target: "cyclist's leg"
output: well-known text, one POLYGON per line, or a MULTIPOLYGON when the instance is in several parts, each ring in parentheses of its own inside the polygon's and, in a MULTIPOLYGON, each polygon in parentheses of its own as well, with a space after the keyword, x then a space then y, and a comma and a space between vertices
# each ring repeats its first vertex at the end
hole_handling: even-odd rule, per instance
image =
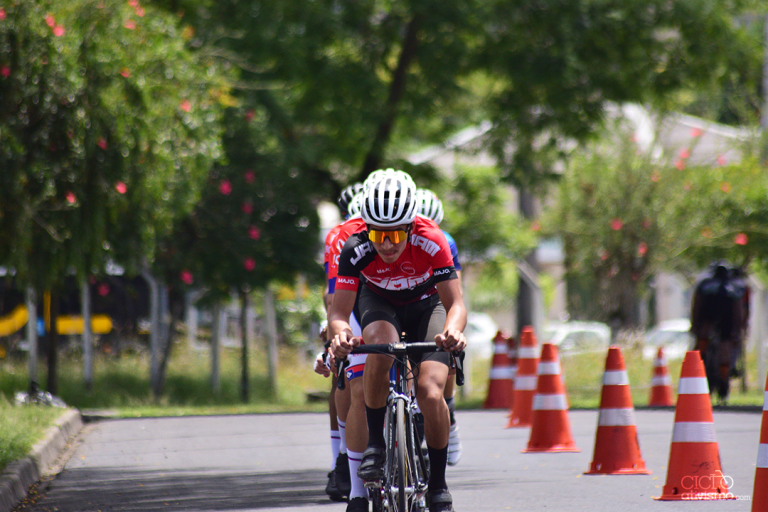
MULTIPOLYGON (((449 375, 450 356, 445 351, 424 356, 420 363, 418 373, 417 398, 425 419, 425 435, 430 461, 429 490, 430 510, 452 510, 451 499, 445 477, 447 461, 450 422, 448 407, 444 398, 444 391, 449 375)), ((442 304, 435 299, 422 314, 418 326, 418 339, 433 340, 435 336, 443 331, 446 313, 442 304)))
POLYGON ((336 389, 336 409, 338 417, 339 433, 340 440, 339 447, 339 452, 335 462, 334 470, 336 483, 336 486, 342 496, 349 496, 350 484, 348 470, 347 427, 351 393, 348 385, 342 390, 336 389))
MULTIPOLYGON (((383 471, 385 442, 384 435, 384 422, 386 414, 386 404, 388 393, 389 371, 392 365, 392 359, 384 355, 370 354, 366 360, 363 382, 365 409, 368 428, 368 442, 358 474, 365 480, 377 480, 383 471)), ((387 344, 399 341, 400 326, 392 305, 366 287, 362 287, 359 296, 360 321, 363 332, 363 338, 367 344, 387 344)))
POLYGON ((732 342, 721 340, 717 356, 718 368, 719 372, 718 377, 719 383, 718 394, 721 402, 725 403, 729 394, 730 382, 731 352, 732 342))
POLYGON ((459 461, 461 457, 461 443, 459 435, 459 427, 456 421, 455 412, 455 368, 449 369, 449 376, 445 386, 444 397, 449 410, 450 432, 449 437, 448 460, 448 465, 456 465, 459 461))

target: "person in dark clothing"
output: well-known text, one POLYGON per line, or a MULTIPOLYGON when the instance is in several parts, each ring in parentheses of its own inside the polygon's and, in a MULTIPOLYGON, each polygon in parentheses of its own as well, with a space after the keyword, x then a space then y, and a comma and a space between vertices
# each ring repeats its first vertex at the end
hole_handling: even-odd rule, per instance
POLYGON ((727 400, 729 392, 729 381, 739 356, 747 324, 748 314, 748 288, 743 277, 743 271, 730 268, 726 263, 718 262, 712 266, 710 272, 697 283, 693 296, 691 318, 691 331, 696 341, 696 349, 700 351, 705 364, 710 393, 716 392, 720 402, 724 404, 727 400))

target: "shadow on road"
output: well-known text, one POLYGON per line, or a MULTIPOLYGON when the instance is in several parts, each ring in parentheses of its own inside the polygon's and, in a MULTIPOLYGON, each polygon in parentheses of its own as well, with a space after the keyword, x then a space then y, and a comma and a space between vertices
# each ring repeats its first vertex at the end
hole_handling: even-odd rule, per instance
POLYGON ((55 498, 43 489, 35 501, 17 509, 17 512, 57 511, 61 512, 88 511, 125 511, 130 510, 178 512, 187 511, 221 511, 275 508, 296 508, 309 505, 333 504, 323 492, 327 482, 325 474, 316 470, 263 473, 222 474, 191 470, 185 471, 176 470, 172 472, 111 469, 82 469, 66 470, 50 483, 48 490, 55 498))

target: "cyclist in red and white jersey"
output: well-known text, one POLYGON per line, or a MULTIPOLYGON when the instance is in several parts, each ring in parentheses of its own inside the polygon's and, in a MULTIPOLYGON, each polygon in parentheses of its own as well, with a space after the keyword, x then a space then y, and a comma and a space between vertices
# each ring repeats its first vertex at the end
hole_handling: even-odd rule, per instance
MULTIPOLYGON (((334 297, 329 316, 329 333, 332 337, 331 352, 335 358, 343 358, 362 340, 354 335, 348 322, 360 284, 359 302, 360 319, 366 343, 396 343, 403 331, 411 341, 434 339, 437 345, 449 351, 465 349, 466 341, 463 332, 467 314, 446 238, 433 221, 416 215, 416 187, 410 178, 395 175, 383 177, 366 189, 362 212, 367 229, 350 236, 340 254, 334 297)), ((414 360, 421 365, 418 374, 417 399, 425 419, 425 434, 430 461, 429 490, 427 496, 430 512, 453 511, 452 500, 445 478, 450 423, 448 410, 443 395, 449 372, 449 353, 439 352, 414 360)), ((385 443, 383 429, 388 391, 388 373, 393 360, 385 356, 369 355, 363 379, 369 438, 358 473, 366 481, 381 479, 383 472, 385 443)))
MULTIPOLYGON (((330 498, 335 501, 341 501, 350 494, 352 478, 349 471, 348 454, 345 432, 346 428, 347 414, 350 404, 350 391, 337 391, 336 376, 333 375, 329 400, 330 430, 332 458, 332 468, 328 475, 328 480, 325 491, 330 498)), ((362 191, 362 184, 357 183, 344 188, 341 192, 337 203, 342 217, 346 219, 359 214, 361 205, 360 198, 355 202, 355 195, 362 191)), ((334 256, 334 243, 343 223, 333 228, 327 235, 325 241, 324 264, 325 274, 328 279, 331 260, 334 256)), ((327 328, 321 331, 321 337, 325 342, 326 353, 319 354, 315 362, 315 372, 326 377, 331 375, 330 368, 326 365, 327 351, 330 341, 327 337, 327 328)), ((324 304, 328 312, 333 296, 333 282, 327 279, 327 285, 324 296, 324 304)), ((359 325, 351 320, 351 324, 359 331, 359 325)))

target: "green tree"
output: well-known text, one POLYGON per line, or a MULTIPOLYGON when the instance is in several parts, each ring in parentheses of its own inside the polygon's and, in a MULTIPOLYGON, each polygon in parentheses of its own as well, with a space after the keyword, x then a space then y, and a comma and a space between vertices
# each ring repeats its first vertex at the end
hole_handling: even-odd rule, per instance
POLYGON ((639 327, 639 302, 649 296, 652 277, 662 271, 675 271, 692 279, 699 270, 715 260, 724 259, 746 267, 752 261, 766 261, 768 247, 764 224, 768 210, 768 183, 764 169, 745 146, 746 158, 740 163, 728 164, 723 160, 706 165, 685 165, 692 148, 679 148, 674 155, 658 155, 654 149, 644 151, 633 141, 629 131, 617 127, 595 143, 579 148, 572 157, 559 187, 557 199, 544 216, 545 233, 561 238, 564 246, 569 312, 575 317, 620 321, 622 327, 639 327))
MULTIPOLYGON (((37 0, 12 4, 0 10, 0 168, 0 262, 16 269, 21 280, 41 290, 58 290, 67 274, 75 273, 80 279, 101 272, 110 259, 135 269, 145 260, 152 260, 156 236, 169 229, 172 218, 190 209, 198 198, 200 184, 220 150, 220 136, 217 68, 187 51, 172 17, 133 1, 126 4, 91 0, 37 0)), ((55 364, 49 361, 49 389, 55 390, 55 364)))

